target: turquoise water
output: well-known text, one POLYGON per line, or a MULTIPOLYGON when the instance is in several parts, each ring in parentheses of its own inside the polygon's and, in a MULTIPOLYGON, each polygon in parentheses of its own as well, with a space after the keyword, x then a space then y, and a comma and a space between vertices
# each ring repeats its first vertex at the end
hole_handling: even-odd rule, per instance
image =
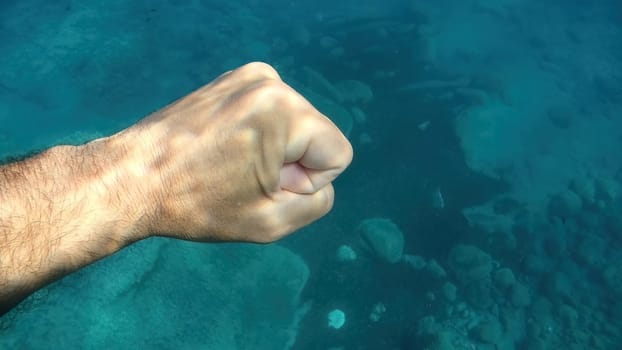
POLYGON ((336 204, 330 215, 276 244, 261 246, 238 244, 212 245, 160 239, 145 240, 41 290, 0 319, 0 349, 162 348, 167 349, 444 349, 622 349, 622 159, 622 9, 618 1, 580 2, 511 0, 435 1, 150 1, 44 1, 0 2, 0 158, 15 156, 60 143, 79 143, 124 129, 146 115, 245 62, 261 60, 273 64, 285 81, 301 92, 346 133, 356 150, 353 165, 336 181, 336 204), (329 326, 329 312, 341 309, 346 319, 339 329, 329 326))

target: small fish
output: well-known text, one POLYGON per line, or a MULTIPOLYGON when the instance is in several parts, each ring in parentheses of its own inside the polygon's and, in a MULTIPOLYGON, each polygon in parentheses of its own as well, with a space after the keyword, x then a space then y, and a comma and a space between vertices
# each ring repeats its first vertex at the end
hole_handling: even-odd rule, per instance
POLYGON ((445 205, 445 201, 442 193, 440 187, 437 187, 433 193, 432 196, 432 204, 433 208, 438 209, 444 209, 445 205))

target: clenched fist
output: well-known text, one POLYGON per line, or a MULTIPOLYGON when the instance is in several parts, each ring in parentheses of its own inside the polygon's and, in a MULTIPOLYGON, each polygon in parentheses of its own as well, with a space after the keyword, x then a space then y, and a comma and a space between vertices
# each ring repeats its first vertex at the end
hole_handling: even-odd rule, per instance
POLYGON ((57 146, 29 159, 0 167, 0 315, 30 293, 50 282, 117 251, 132 242, 155 235, 202 241, 221 241, 272 242, 326 214, 332 208, 334 192, 331 182, 348 166, 352 158, 352 146, 332 122, 320 113, 305 99, 282 81, 274 69, 263 63, 251 63, 221 76, 213 82, 118 133, 80 146, 57 146))
POLYGON ((119 143, 127 146, 127 158, 120 166, 121 175, 116 177, 135 196, 127 199, 144 208, 146 233, 196 240, 271 242, 311 222, 327 213, 333 205, 333 188, 331 183, 349 164, 352 158, 352 147, 336 126, 299 94, 283 82, 275 70, 266 64, 251 63, 221 76, 213 82, 152 115, 126 130, 112 137, 108 142, 119 143))

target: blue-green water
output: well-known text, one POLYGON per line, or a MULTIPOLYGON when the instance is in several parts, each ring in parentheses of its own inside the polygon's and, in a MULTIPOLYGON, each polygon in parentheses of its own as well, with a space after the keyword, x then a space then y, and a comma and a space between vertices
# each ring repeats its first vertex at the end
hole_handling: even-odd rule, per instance
POLYGON ((618 1, 580 2, 509 0, 437 1, 117 1, 42 1, 0 2, 0 157, 13 156, 59 143, 78 143, 116 132, 227 71, 250 61, 265 61, 276 67, 285 81, 301 92, 346 132, 356 151, 352 166, 336 182, 336 204, 330 215, 273 246, 215 245, 159 239, 146 240, 64 279, 32 296, 0 321, 0 349, 82 349, 86 348, 243 349, 622 349, 622 159, 622 8, 618 1), (339 308, 347 318, 340 329, 329 328, 328 313, 339 308))

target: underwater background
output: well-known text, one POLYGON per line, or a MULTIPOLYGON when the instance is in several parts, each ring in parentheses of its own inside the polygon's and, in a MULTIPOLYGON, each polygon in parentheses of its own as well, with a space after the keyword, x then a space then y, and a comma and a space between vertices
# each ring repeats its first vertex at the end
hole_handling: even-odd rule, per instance
POLYGON ((342 129, 354 146, 355 158, 350 168, 336 181, 336 205, 328 216, 276 244, 264 246, 244 244, 205 244, 154 238, 133 245, 36 293, 0 320, 0 349, 318 349, 323 350, 500 349, 622 349, 622 44, 622 4, 618 1, 453 0, 180 1, 108 0, 58 1, 0 1, 0 157, 5 159, 61 143, 80 143, 119 131, 161 107, 207 83, 224 72, 251 61, 265 61, 342 129))

